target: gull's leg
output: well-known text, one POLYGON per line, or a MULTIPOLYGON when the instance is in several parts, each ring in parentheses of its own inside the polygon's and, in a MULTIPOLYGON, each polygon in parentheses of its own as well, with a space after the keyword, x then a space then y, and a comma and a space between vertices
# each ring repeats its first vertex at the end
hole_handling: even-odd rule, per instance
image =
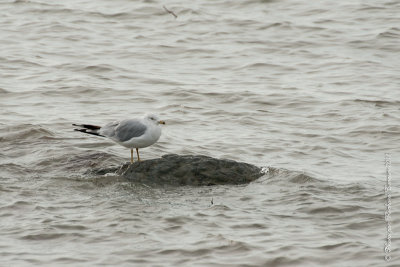
POLYGON ((137 155, 138 157, 138 161, 140 162, 139 150, 140 149, 136 148, 137 155))
POLYGON ((133 149, 131 149, 131 165, 133 162, 133 149))

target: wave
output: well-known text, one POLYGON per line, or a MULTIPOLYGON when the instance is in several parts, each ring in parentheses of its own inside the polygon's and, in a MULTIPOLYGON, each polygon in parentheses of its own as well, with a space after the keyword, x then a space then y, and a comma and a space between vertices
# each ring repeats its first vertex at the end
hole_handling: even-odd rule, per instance
POLYGON ((377 38, 385 38, 394 39, 398 40, 398 39, 400 36, 400 28, 393 27, 389 29, 378 34, 377 38))
POLYGON ((0 95, 5 94, 9 94, 10 92, 2 88, 0 88, 0 95))
POLYGON ((2 129, 4 134, 0 136, 0 140, 1 142, 12 141, 18 142, 22 140, 36 139, 41 138, 45 138, 52 137, 53 133, 49 130, 48 130, 43 127, 37 125, 27 124, 23 124, 19 125, 13 126, 6 128, 8 129, 2 129))
POLYGON ((31 61, 24 59, 12 59, 5 57, 0 57, 0 61, 8 68, 16 69, 20 67, 25 67, 23 68, 30 67, 35 67, 35 68, 39 67, 43 67, 43 65, 36 62, 31 61))
MULTIPOLYGON (((23 165, 14 163, 3 163, 5 164, 0 164, 0 177, 11 177, 14 175, 22 175, 26 173, 25 171, 25 167, 23 165)), ((4 189, 1 189, 1 191, 4 191, 4 189)))
POLYGON ((396 100, 386 100, 368 99, 355 99, 354 102, 359 103, 373 104, 378 107, 382 107, 393 106, 397 107, 400 105, 400 101, 396 100))
POLYGON ((318 179, 314 177, 303 172, 293 171, 285 169, 270 167, 266 168, 264 168, 265 170, 265 177, 266 177, 268 181, 285 182, 289 182, 297 184, 301 184, 310 183, 314 184, 323 182, 323 180, 318 179))
POLYGON ((254 62, 256 63, 252 63, 248 64, 235 68, 236 70, 249 69, 261 69, 265 68, 270 69, 278 69, 284 71, 295 71, 296 69, 297 68, 292 68, 287 66, 276 64, 267 63, 263 62, 254 62))
POLYGON ((109 72, 114 70, 115 68, 113 66, 106 64, 101 64, 99 65, 93 65, 87 66, 82 69, 84 71, 102 72, 109 72))
POLYGON ((334 206, 314 207, 306 208, 307 210, 306 212, 310 214, 331 214, 335 213, 340 214, 344 212, 354 212, 358 211, 363 207, 355 205, 354 205, 352 206, 339 206, 341 207, 334 206))

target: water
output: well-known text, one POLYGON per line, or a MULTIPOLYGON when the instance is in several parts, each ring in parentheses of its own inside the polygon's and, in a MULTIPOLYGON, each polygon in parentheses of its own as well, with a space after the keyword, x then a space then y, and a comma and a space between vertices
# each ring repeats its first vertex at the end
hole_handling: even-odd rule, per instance
POLYGON ((400 172, 399 122, 400 86, 400 3, 396 1, 254 1, 199 1, 183 3, 179 1, 95 1, 71 0, 52 2, 42 0, 0 2, 0 234, 1 266, 55 266, 64 265, 87 266, 156 266, 175 265, 200 266, 399 266, 399 183, 396 178, 400 172), (95 176, 88 174, 89 169, 119 165, 129 160, 129 151, 106 140, 73 132, 71 123, 103 124, 115 119, 140 116, 147 112, 157 113, 168 122, 157 145, 142 150, 141 157, 148 160, 167 153, 199 154, 242 161, 269 168, 268 174, 246 186, 159 188, 133 184, 111 175, 95 176), (385 264, 384 247, 388 232, 384 216, 387 199, 384 189, 387 179, 384 161, 385 152, 391 155, 391 260, 385 264), (163 9, 163 5, 177 14, 177 20, 163 9))

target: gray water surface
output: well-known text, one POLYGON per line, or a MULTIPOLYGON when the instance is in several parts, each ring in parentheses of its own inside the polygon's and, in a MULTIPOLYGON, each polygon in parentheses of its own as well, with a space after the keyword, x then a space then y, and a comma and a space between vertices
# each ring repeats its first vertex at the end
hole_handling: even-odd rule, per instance
POLYGON ((399 217, 400 129, 400 1, 255 1, 158 1, 18 0, 0 1, 0 265, 5 266, 118 266, 399 266, 399 217), (71 123, 90 123, 102 125, 117 119, 141 116, 149 112, 157 113, 167 124, 158 143, 141 151, 142 160, 156 158, 168 153, 198 154, 247 162, 265 168, 269 172, 253 183, 243 186, 157 188, 131 183, 113 175, 95 176, 87 170, 124 164, 130 159, 130 151, 105 139, 83 135, 72 130, 71 123), (384 247, 388 232, 384 216, 387 209, 385 153, 390 154, 392 179, 391 198, 391 261, 385 262, 384 247), (178 15, 176 19, 163 9, 163 5, 178 15))

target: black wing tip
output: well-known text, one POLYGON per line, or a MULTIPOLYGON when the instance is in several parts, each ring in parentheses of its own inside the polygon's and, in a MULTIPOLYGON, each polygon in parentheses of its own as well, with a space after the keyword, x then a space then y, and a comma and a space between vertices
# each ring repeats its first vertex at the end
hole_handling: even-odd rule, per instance
POLYGON ((91 130, 98 130, 102 127, 100 126, 98 126, 89 124, 71 124, 74 126, 83 128, 91 130))
POLYGON ((87 129, 74 129, 74 131, 78 131, 84 133, 93 135, 102 137, 106 137, 105 136, 98 133, 94 132, 87 131, 87 129))

